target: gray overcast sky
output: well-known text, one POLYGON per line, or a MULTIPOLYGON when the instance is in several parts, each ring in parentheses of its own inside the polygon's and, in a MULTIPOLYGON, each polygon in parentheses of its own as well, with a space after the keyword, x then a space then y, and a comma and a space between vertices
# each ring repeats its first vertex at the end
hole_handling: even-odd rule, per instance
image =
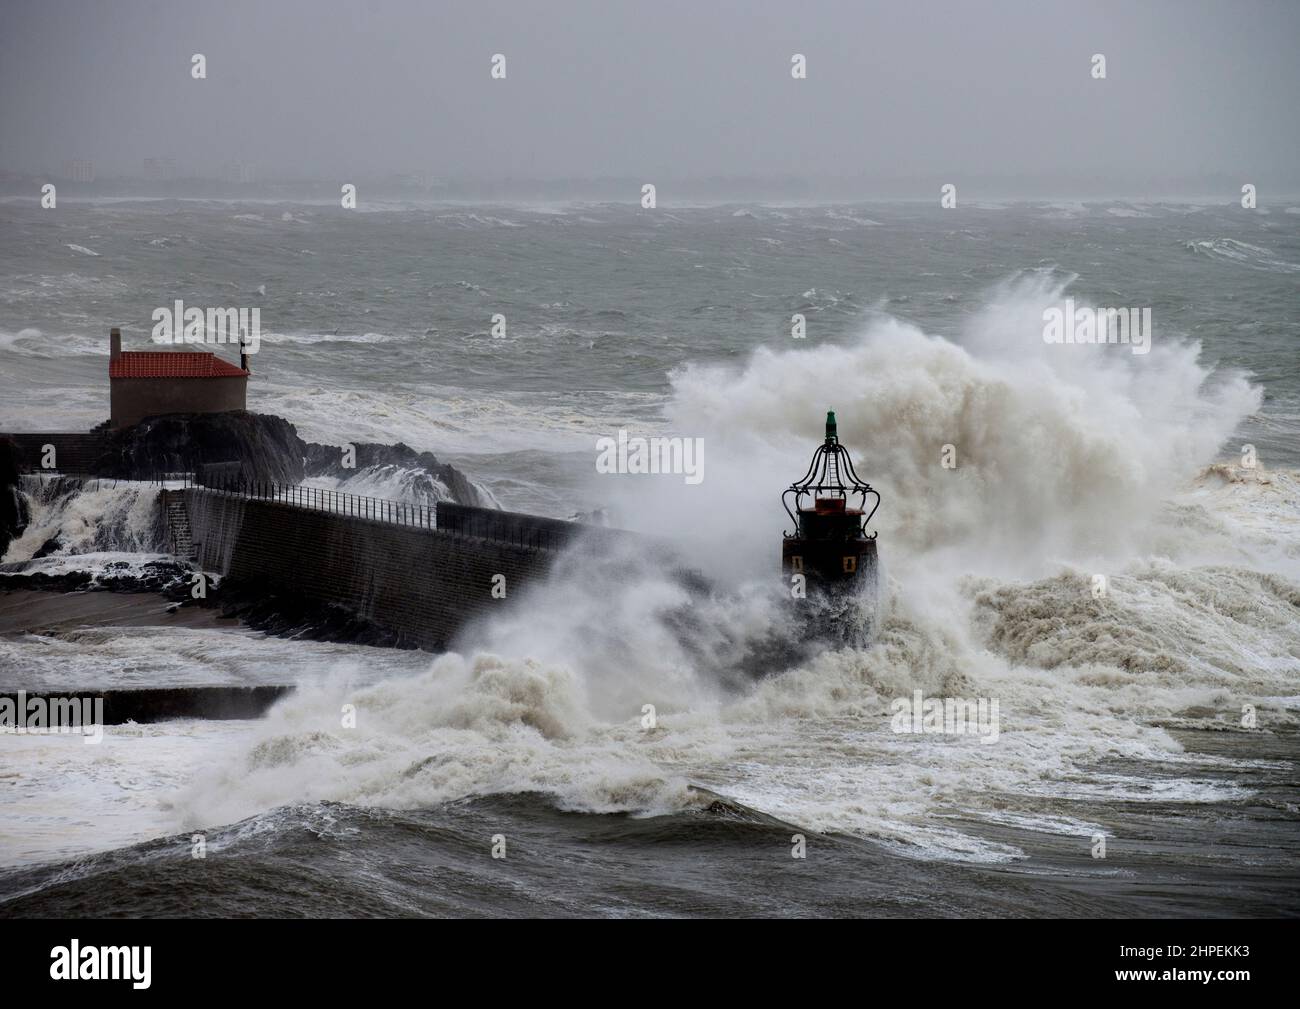
POLYGON ((578 179, 598 177, 683 178, 717 175, 828 177, 1020 176, 1155 180, 1220 174, 1295 191, 1298 157, 1300 1, 1059 3, 1052 0, 957 2, 838 0, 643 0, 513 0, 340 2, 336 0, 5 0, 0 15, 0 169, 39 173, 73 158, 92 158, 100 174, 139 173, 145 156, 174 157, 183 171, 211 175, 228 159, 250 160, 261 177, 347 178, 420 171, 447 177, 578 179), (808 79, 791 79, 790 56, 807 55, 808 79), (207 56, 207 80, 190 78, 190 55, 207 56), (490 79, 490 57, 507 55, 507 80, 490 79), (1090 56, 1106 54, 1107 80, 1090 78, 1090 56))

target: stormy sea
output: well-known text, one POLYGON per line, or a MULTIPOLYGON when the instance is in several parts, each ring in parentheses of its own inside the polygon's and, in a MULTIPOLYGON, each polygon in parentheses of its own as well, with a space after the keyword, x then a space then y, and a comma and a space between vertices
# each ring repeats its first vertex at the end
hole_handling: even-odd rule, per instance
POLYGON ((490 506, 564 519, 587 513, 666 542, 713 586, 705 597, 635 564, 556 572, 439 654, 264 631, 146 593, 94 591, 104 578, 168 561, 154 528, 157 488, 113 483, 25 490, 30 521, 0 563, 0 690, 85 692, 156 686, 293 685, 261 718, 110 724, 98 746, 73 735, 0 735, 0 916, 1294 916, 1300 907, 1300 206, 1140 202, 666 206, 583 204, 484 206, 369 200, 353 213, 330 203, 62 199, 57 216, 13 199, 0 209, 0 431, 85 431, 108 418, 108 326, 121 326, 126 349, 147 349, 153 309, 174 303, 259 307, 263 337, 247 392, 249 410, 284 418, 312 445, 405 445, 465 475, 461 491, 398 459, 307 477, 312 485, 421 505, 469 493, 490 506), (780 619, 781 492, 805 471, 831 409, 859 473, 881 493, 875 639, 775 663, 758 657, 780 619), (596 442, 619 432, 703 439, 702 477, 597 473, 596 442), (1044 340, 1045 312, 1070 300, 1075 307, 1151 308, 1150 344, 1067 345, 1044 340), (898 731, 896 703, 917 695, 997 701, 997 735, 898 731), (31 574, 82 577, 75 592, 32 586, 31 574))

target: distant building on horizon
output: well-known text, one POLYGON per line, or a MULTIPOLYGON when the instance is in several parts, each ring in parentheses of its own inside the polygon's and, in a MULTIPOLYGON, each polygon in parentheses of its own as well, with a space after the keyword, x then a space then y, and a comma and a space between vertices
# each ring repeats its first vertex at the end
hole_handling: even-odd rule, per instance
POLYGON ((247 355, 241 351, 239 367, 208 351, 122 351, 121 330, 115 327, 110 330, 110 427, 117 428, 130 426, 149 416, 182 413, 216 413, 246 409, 247 380, 250 374, 247 355))
POLYGON ((72 181, 89 183, 95 181, 95 170, 93 161, 81 159, 64 161, 63 170, 64 177, 72 181))
POLYGON ((226 163, 223 169, 223 178, 225 182, 236 184, 249 184, 255 181, 255 173, 254 166, 250 163, 236 160, 226 163))
POLYGON ((145 158, 143 162, 143 170, 145 179, 151 181, 173 181, 176 177, 177 172, 175 158, 153 157, 155 158, 145 158))

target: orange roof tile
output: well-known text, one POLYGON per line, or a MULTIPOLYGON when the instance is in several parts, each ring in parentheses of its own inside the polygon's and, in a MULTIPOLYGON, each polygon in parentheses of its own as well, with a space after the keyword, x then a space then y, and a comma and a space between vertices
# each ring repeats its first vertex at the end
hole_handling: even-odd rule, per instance
POLYGON ((122 353, 110 360, 109 372, 110 378, 184 378, 247 377, 250 373, 246 370, 229 363, 210 352, 136 351, 122 353))

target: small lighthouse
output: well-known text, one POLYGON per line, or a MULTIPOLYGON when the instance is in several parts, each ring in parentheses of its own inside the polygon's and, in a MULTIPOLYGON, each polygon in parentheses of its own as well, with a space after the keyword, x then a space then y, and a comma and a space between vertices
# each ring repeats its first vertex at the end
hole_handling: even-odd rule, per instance
POLYGON ((880 495, 856 475, 848 450, 838 442, 836 416, 832 410, 827 414, 825 440, 815 451, 806 474, 785 491, 781 500, 796 528, 785 534, 782 551, 782 568, 788 582, 796 575, 804 575, 809 595, 842 596, 875 589, 877 574, 876 533, 867 534, 866 527, 880 505, 880 495), (875 500, 870 512, 864 511, 868 496, 875 500))

